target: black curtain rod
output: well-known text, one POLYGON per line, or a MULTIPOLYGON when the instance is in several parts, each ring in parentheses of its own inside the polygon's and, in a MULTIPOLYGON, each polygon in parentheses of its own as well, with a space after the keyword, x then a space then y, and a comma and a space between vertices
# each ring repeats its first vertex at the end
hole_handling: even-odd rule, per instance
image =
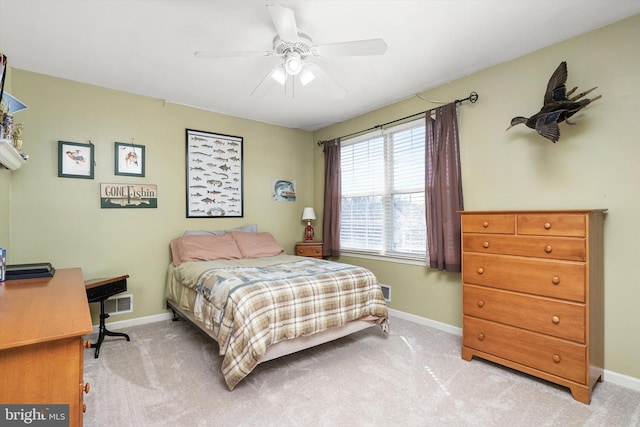
MULTIPOLYGON (((379 129, 394 123, 402 121, 425 114, 432 111, 438 107, 411 115, 385 123, 380 125, 376 125, 367 129, 362 130, 345 135, 340 137, 340 139, 346 138, 367 132, 373 130, 379 129)), ((454 103, 458 104, 465 101, 469 101, 473 103, 477 102, 479 95, 475 92, 471 92, 469 96, 463 99, 455 100, 454 103)), ((318 141, 317 145, 322 146, 326 141, 318 141)))

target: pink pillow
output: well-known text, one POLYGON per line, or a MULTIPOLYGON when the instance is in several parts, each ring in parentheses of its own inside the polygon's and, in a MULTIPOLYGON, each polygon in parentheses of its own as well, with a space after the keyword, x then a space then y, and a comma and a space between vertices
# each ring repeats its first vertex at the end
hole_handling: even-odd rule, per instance
POLYGON ((170 244, 173 260, 173 264, 177 266, 184 262, 195 261, 205 261, 221 259, 238 259, 243 257, 233 237, 229 234, 223 235, 193 235, 185 236, 172 240, 170 244))
POLYGON ((233 236, 241 253, 243 258, 256 258, 273 256, 285 253, 285 251, 277 242, 271 234, 267 232, 255 233, 233 231, 228 234, 233 236))

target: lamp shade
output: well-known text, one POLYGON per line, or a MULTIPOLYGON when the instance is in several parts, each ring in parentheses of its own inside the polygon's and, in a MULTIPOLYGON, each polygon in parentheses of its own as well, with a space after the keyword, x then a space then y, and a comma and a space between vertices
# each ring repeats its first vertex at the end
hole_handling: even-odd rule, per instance
POLYGON ((271 74, 271 77, 281 85, 285 85, 287 77, 286 70, 285 72, 284 66, 279 66, 274 69, 271 74))
POLYGON ((302 218, 302 220, 315 220, 316 218, 315 212, 313 208, 311 207, 305 207, 303 211, 302 218))
POLYGON ((302 86, 305 86, 311 82, 315 79, 315 76, 311 70, 307 67, 303 68, 299 76, 302 86))
POLYGON ((301 57, 298 52, 291 52, 286 55, 284 65, 287 74, 295 76, 299 74, 302 69, 302 65, 303 65, 301 57))

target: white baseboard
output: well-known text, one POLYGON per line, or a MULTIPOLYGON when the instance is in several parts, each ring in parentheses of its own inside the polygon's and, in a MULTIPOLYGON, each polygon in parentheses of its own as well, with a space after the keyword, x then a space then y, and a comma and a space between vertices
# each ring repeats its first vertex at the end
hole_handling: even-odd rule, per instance
MULTIPOLYGON (((119 321, 109 322, 107 325, 107 329, 112 330, 116 330, 129 327, 151 323, 167 320, 171 319, 174 315, 170 312, 136 318, 119 321)), ((99 333, 99 325, 93 325, 93 333, 95 334, 99 333)))
POLYGON ((445 323, 422 317, 390 308, 387 309, 390 315, 405 319, 419 324, 427 326, 450 333, 455 335, 462 336, 462 329, 445 323))
MULTIPOLYGON (((419 316, 412 314, 389 308, 388 311, 390 315, 397 317, 459 336, 462 336, 462 329, 448 324, 419 316)), ((108 323, 108 328, 114 330, 171 319, 173 316, 171 312, 154 315, 108 323)), ((605 369, 604 373, 605 381, 637 391, 640 391, 640 379, 611 371, 605 369)), ((94 333, 98 333, 98 325, 93 326, 94 333)))
POLYGON ((640 379, 615 372, 611 371, 605 369, 603 375, 605 381, 631 389, 635 391, 640 391, 640 379))
MULTIPOLYGON (((462 334, 462 329, 448 324, 400 311, 388 308, 388 311, 391 316, 394 316, 423 325, 456 335, 461 336, 462 334)), ((640 378, 636 378, 605 369, 603 375, 605 381, 636 391, 640 391, 640 378)), ((391 330, 393 330, 393 325, 391 324, 391 330)))

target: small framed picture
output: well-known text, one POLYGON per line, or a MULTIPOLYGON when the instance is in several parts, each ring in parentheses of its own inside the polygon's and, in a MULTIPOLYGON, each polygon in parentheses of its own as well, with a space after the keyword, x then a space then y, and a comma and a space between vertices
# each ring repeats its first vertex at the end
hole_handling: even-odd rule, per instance
POLYGON ((94 179, 94 148, 93 144, 87 144, 62 141, 58 141, 58 177, 94 179))
POLYGON ((145 147, 141 145, 128 144, 119 142, 115 142, 115 174, 120 175, 144 177, 145 175, 145 147))

